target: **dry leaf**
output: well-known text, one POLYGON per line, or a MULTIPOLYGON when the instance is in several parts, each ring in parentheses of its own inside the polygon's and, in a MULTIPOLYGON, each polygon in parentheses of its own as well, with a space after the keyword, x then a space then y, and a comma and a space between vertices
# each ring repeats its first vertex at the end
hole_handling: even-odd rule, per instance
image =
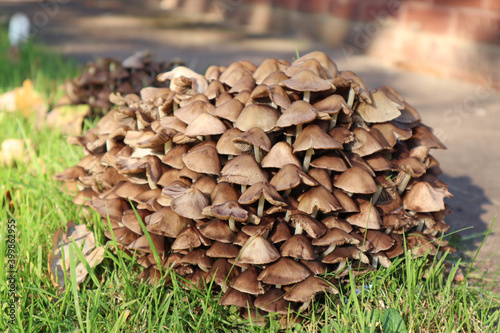
POLYGON ((26 118, 27 118, 35 114, 38 120, 40 120, 44 118, 47 111, 47 106, 44 100, 39 93, 35 91, 31 80, 28 79, 23 82, 23 86, 15 88, 14 90, 0 95, 0 108, 8 112, 19 112, 26 118))
POLYGON ((27 160, 28 156, 26 153, 25 145, 26 145, 25 141, 20 139, 7 139, 2 142, 1 146, 0 155, 0 165, 11 165, 15 161, 19 162, 27 160))
MULTIPOLYGON (((72 221, 68 221, 66 233, 62 227, 56 231, 53 238, 52 249, 49 255, 48 261, 49 271, 53 285, 60 291, 65 289, 62 252, 64 249, 64 264, 66 269, 66 273, 69 280, 70 276, 69 246, 72 238, 81 250, 91 269, 98 265, 103 259, 104 247, 95 248, 95 239, 93 233, 87 230, 85 225, 75 225, 72 221)), ((82 262, 79 261, 75 252, 74 256, 77 263, 76 270, 76 278, 77 284, 83 282, 88 274, 88 272, 82 262)))
POLYGON ((50 128, 59 128, 63 134, 76 136, 81 134, 83 121, 85 116, 89 115, 91 110, 89 105, 83 104, 79 105, 66 105, 57 107, 48 113, 46 120, 47 124, 50 128))

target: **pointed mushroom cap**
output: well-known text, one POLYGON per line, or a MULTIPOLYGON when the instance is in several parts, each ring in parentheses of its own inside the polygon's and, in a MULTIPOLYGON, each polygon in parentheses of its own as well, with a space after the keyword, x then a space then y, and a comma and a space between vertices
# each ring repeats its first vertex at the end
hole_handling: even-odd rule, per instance
POLYGON ((271 312, 283 314, 287 314, 289 311, 289 302, 283 298, 284 291, 280 290, 282 289, 271 288, 263 295, 258 296, 255 300, 255 306, 258 308, 267 312, 271 312))
POLYGON ((381 229, 382 221, 378 212, 376 208, 369 201, 360 199, 359 202, 360 212, 352 215, 345 219, 352 225, 356 225, 362 228, 370 229, 374 229, 376 230, 381 229))
POLYGON ((258 104, 250 104, 243 109, 239 115, 235 123, 235 127, 243 131, 246 131, 254 127, 258 127, 267 132, 271 131, 274 127, 279 117, 279 114, 277 110, 273 108, 266 105, 258 104))
POLYGON ((316 246, 342 245, 346 244, 351 244, 356 245, 360 243, 359 239, 340 229, 336 228, 330 228, 326 233, 326 234, 319 238, 312 240, 312 244, 316 246))
POLYGON ((385 233, 380 231, 371 230, 367 230, 366 233, 366 240, 370 242, 373 246, 371 253, 376 253, 390 249, 395 243, 394 239, 385 233))
POLYGON ((243 264, 250 264, 255 265, 268 264, 280 258, 280 254, 273 245, 272 245, 265 239, 260 235, 250 237, 242 247, 238 258, 237 262, 243 264))
POLYGON ((233 200, 229 200, 221 204, 209 206, 206 208, 207 212, 206 213, 216 217, 223 220, 228 220, 231 218, 235 218, 233 220, 242 222, 247 220, 249 215, 247 211, 240 206, 237 201, 233 200))
POLYGON ((186 250, 187 249, 200 247, 202 244, 207 246, 211 245, 211 241, 205 238, 196 228, 192 227, 188 227, 178 235, 171 247, 171 250, 176 251, 186 250))
POLYGON ((323 186, 317 186, 310 189, 298 197, 299 204, 298 208, 299 210, 308 214, 312 214, 316 208, 325 214, 330 212, 335 211, 342 209, 342 207, 336 198, 323 186))
POLYGON ((191 170, 200 173, 208 174, 213 175, 220 175, 221 165, 220 166, 219 156, 216 149, 213 145, 205 144, 201 146, 196 146, 191 149, 185 154, 183 155, 182 159, 186 167, 191 170))
POLYGON ((264 172, 256 162, 253 156, 247 155, 240 155, 228 161, 221 171, 221 175, 230 182, 241 185, 252 185, 259 182, 267 182, 267 176, 264 172))
POLYGON ((275 176, 271 179, 270 184, 274 186, 277 191, 287 190, 296 187, 302 183, 309 186, 314 186, 318 185, 318 182, 300 169, 301 166, 297 166, 296 164, 287 164, 282 167, 275 176))
POLYGON ((271 74, 277 71, 279 71, 284 70, 287 66, 283 63, 276 59, 272 58, 267 58, 259 65, 253 74, 253 78, 254 77, 257 84, 259 84, 271 74))
POLYGON ((332 264, 341 262, 346 260, 350 258, 356 259, 361 261, 367 263, 368 259, 364 253, 360 250, 354 246, 348 246, 346 247, 336 247, 331 253, 324 257, 322 261, 323 263, 332 264))
POLYGON ((317 115, 317 111, 312 105, 307 102, 302 100, 299 100, 294 102, 281 114, 276 123, 276 126, 282 128, 311 122, 315 119, 317 115))
POLYGON ((325 218, 321 221, 328 229, 336 228, 340 229, 350 234, 353 229, 351 225, 349 223, 342 219, 338 217, 330 215, 325 218))
POLYGON ((201 101, 194 101, 178 109, 174 112, 174 116, 186 124, 190 124, 198 117, 203 114, 213 114, 215 107, 211 104, 207 102, 201 101))
POLYGON ((221 259, 216 260, 212 267, 210 268, 209 275, 205 281, 208 285, 213 278, 215 284, 219 285, 223 289, 229 286, 229 282, 238 276, 239 272, 237 268, 228 263, 226 259, 221 259))
POLYGON ((390 99, 382 90, 372 90, 370 93, 372 102, 371 104, 361 101, 358 106, 356 111, 359 113, 364 120, 370 123, 379 123, 389 121, 398 117, 401 115, 401 111, 399 111, 405 107, 403 105, 390 99))
POLYGON ((221 242, 228 243, 232 243, 236 234, 231 230, 227 222, 224 222, 218 219, 214 219, 209 222, 202 225, 199 229, 200 233, 207 238, 221 242))
POLYGON ((446 146, 433 134, 431 129, 423 125, 419 125, 412 129, 413 133, 412 137, 408 141, 410 149, 417 146, 424 146, 429 148, 446 149, 446 146))
POLYGON ((268 240, 272 242, 273 243, 277 243, 285 241, 288 239, 292 236, 289 228, 287 223, 283 221, 282 221, 278 223, 275 223, 273 228, 269 235, 268 240))
POLYGON ((320 237, 326 233, 327 229, 324 225, 316 220, 310 216, 305 214, 291 214, 291 223, 296 229, 299 222, 303 229, 307 234, 313 238, 317 238, 320 237))
POLYGON ((309 125, 303 130, 297 138, 293 145, 294 153, 300 151, 305 151, 311 148, 316 149, 341 149, 342 145, 335 140, 321 129, 318 125, 309 125))
POLYGON ((436 188, 426 182, 419 181, 412 186, 411 190, 407 192, 403 199, 404 209, 411 210, 417 212, 435 212, 440 211, 445 209, 445 207, 443 199, 446 197, 453 197, 446 189, 436 188))
POLYGON ((286 206, 286 202, 284 200, 281 196, 272 185, 266 182, 259 182, 254 184, 248 188, 242 194, 238 200, 239 203, 245 205, 249 205, 259 200, 261 196, 264 196, 265 200, 273 205, 286 206))
POLYGON ((290 89, 301 92, 305 91, 316 92, 329 90, 335 87, 331 83, 323 79, 317 75, 312 71, 308 69, 303 69, 289 79, 282 82, 283 85, 290 89))
POLYGON ((184 133, 185 135, 193 137, 197 136, 216 135, 224 133, 226 131, 226 127, 222 121, 216 117, 207 113, 203 113, 188 125, 184 133))
POLYGON ((175 238, 184 230, 188 227, 189 220, 181 216, 176 213, 169 207, 163 207, 163 208, 149 215, 145 219, 146 224, 146 229, 151 233, 161 235, 166 237, 175 238))
POLYGON ((317 168, 341 172, 347 171, 348 167, 344 160, 338 154, 334 153, 328 153, 324 155, 311 161, 311 166, 317 168))
POLYGON ((253 308, 254 304, 253 299, 251 295, 246 293, 243 293, 233 288, 229 288, 219 300, 219 304, 225 306, 229 306, 233 305, 238 307, 247 308, 253 308))
POLYGON ((213 114, 218 117, 226 119, 232 122, 235 122, 240 114, 244 107, 244 106, 240 101, 236 99, 232 99, 216 107, 213 114))
POLYGON ((231 287, 241 292, 249 294, 256 295, 264 294, 265 290, 261 282, 257 278, 259 273, 258 269, 254 266, 250 266, 250 267, 233 280, 231 282, 231 287))
POLYGON ((207 255, 211 257, 218 258, 235 258, 237 257, 239 252, 239 248, 235 245, 229 243, 225 243, 217 241, 215 241, 211 247, 207 250, 207 255))
POLYGON ((242 131, 236 128, 232 128, 224 132, 224 133, 219 139, 217 142, 216 148, 218 153, 220 154, 227 155, 239 155, 241 154, 241 150, 237 149, 234 144, 232 140, 234 138, 243 133, 242 131))
POLYGON ((361 157, 375 153, 381 151, 381 150, 391 148, 387 143, 383 137, 382 138, 384 145, 371 134, 372 131, 368 131, 361 127, 359 127, 355 129, 354 128, 353 133, 355 137, 355 144, 360 144, 360 146, 352 150, 353 153, 357 153, 361 157))
POLYGON ((338 294, 339 292, 337 288, 332 284, 318 277, 313 276, 309 276, 307 279, 295 285, 285 294, 284 299, 288 301, 295 302, 306 302, 312 299, 316 294, 324 292, 328 292, 334 294, 338 294))
MULTIPOLYGON (((145 234, 127 246, 129 249, 141 251, 147 253, 153 253, 150 244, 145 234)), ((164 242, 165 238, 163 236, 159 236, 154 234, 149 235, 156 250, 159 256, 162 257, 165 255, 165 251, 164 242)))
POLYGON ((378 188, 374 180, 367 171, 360 167, 354 166, 341 174, 336 178, 334 182, 334 186, 343 190, 350 193, 354 193, 369 194, 376 192, 378 188))
POLYGON ((298 234, 293 236, 283 243, 280 248, 281 255, 284 257, 290 257, 298 259, 313 260, 317 257, 317 253, 315 253, 313 247, 307 237, 301 234, 298 234))
POLYGON ((292 148, 287 142, 281 141, 275 144, 270 150, 268 154, 262 159, 261 163, 262 167, 267 168, 276 168, 280 169, 286 165, 291 164, 301 167, 301 164, 298 158, 292 153, 292 148))
POLYGON ((176 198, 171 202, 171 208, 178 214, 184 217, 192 219, 202 219, 206 217, 202 213, 203 208, 209 205, 209 200, 202 192, 195 188, 189 188, 183 194, 176 198))
POLYGON ((236 148, 242 151, 249 151, 253 149, 253 146, 256 146, 263 150, 267 152, 271 149, 272 144, 267 134, 260 128, 254 127, 245 132, 242 133, 232 139, 232 141, 236 148))
POLYGON ((297 283, 306 279, 311 273, 306 267, 292 259, 288 258, 281 258, 275 263, 266 266, 266 268, 258 275, 258 280, 270 285, 287 285, 297 283))

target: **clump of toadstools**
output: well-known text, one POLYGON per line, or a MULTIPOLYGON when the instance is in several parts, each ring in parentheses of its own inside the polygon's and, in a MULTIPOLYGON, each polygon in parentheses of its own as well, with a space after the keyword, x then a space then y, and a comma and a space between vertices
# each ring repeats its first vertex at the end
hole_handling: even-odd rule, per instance
POLYGON ((227 67, 211 66, 203 76, 183 66, 158 76, 158 80, 168 82, 169 88, 143 88, 139 94, 112 94, 109 99, 118 107, 102 118, 96 127, 68 141, 83 147, 86 155, 78 164, 55 177, 79 191, 73 202, 88 205, 97 211, 111 228, 105 235, 120 244, 120 250, 136 254, 144 270, 141 276, 152 283, 158 283, 160 275, 152 250, 137 218, 141 218, 160 257, 163 268, 170 268, 182 277, 186 288, 202 287, 213 279, 223 293, 221 304, 253 309, 250 313, 271 312, 286 313, 288 308, 303 310, 318 293, 337 293, 338 280, 352 272, 357 275, 380 265, 388 267, 393 259, 403 254, 404 242, 414 256, 435 255, 450 248, 440 236, 450 227, 443 221, 449 210, 442 199, 451 196, 446 185, 437 178, 440 172, 439 164, 429 153, 432 148, 445 149, 443 145, 422 122, 418 113, 395 89, 384 87, 369 91, 360 77, 350 71, 338 72, 336 64, 323 52, 312 52, 292 62, 269 58, 257 66, 247 61, 236 62, 227 67), (319 276, 334 271, 336 279, 326 280, 319 276))
POLYGON ((166 63, 154 61, 152 56, 149 52, 141 51, 133 54, 122 61, 111 58, 100 58, 93 62, 89 62, 85 67, 80 75, 74 79, 66 81, 65 88, 66 96, 61 102, 65 104, 88 104, 95 115, 104 114, 115 105, 109 100, 110 93, 118 92, 122 94, 139 93, 142 88, 151 86, 158 87, 168 87, 168 84, 161 82, 156 79, 157 75, 169 70, 182 63, 178 61, 166 63))

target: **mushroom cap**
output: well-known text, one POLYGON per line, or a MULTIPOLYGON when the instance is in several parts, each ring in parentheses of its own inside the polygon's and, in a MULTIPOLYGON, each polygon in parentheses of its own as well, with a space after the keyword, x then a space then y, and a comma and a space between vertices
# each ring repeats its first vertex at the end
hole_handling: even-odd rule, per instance
POLYGON ((330 58, 325 52, 321 51, 313 51, 304 55, 295 61, 297 62, 308 59, 313 59, 317 60, 322 67, 323 68, 330 79, 335 79, 338 75, 338 69, 336 64, 330 58))
POLYGON ((446 189, 442 188, 436 188, 426 182, 419 181, 414 184, 411 189, 407 192, 403 198, 403 203, 404 209, 411 210, 417 212, 435 212, 440 211, 445 209, 445 207, 443 199, 446 197, 453 197, 446 189))
POLYGON ((293 151, 294 153, 300 151, 305 151, 311 148, 316 149, 341 149, 342 145, 325 132, 317 125, 309 125, 303 130, 297 138, 293 146, 294 150, 293 151))
POLYGON ((328 153, 324 155, 311 161, 311 166, 322 169, 330 170, 338 172, 342 172, 347 171, 348 167, 344 160, 338 154, 334 153, 328 153))
POLYGON ((292 148, 287 142, 282 141, 276 143, 270 150, 268 154, 262 159, 261 163, 262 167, 267 168, 276 168, 280 169, 286 165, 291 164, 295 165, 298 167, 302 166, 299 160, 293 153, 292 148))
POLYGON ((226 259, 221 258, 217 259, 210 269, 209 274, 205 281, 208 285, 213 278, 214 283, 218 285, 223 289, 229 285, 229 281, 233 279, 239 275, 238 269, 229 264, 226 259))
POLYGON ((287 223, 283 221, 278 222, 280 223, 274 223, 274 226, 267 239, 273 243, 277 243, 285 241, 292 237, 290 230, 287 223))
POLYGON ((253 146, 256 146, 263 150, 267 152, 271 149, 272 144, 269 138, 265 132, 260 128, 256 127, 250 129, 247 131, 240 134, 231 140, 236 148, 244 152, 252 150, 253 146))
POLYGON ((219 139, 217 142, 216 148, 218 153, 220 154, 227 155, 240 155, 242 151, 235 147, 234 142, 231 140, 244 132, 236 128, 232 128, 224 132, 224 133, 219 139))
POLYGON ((297 283, 306 279, 311 273, 306 267, 292 259, 286 258, 280 258, 277 262, 266 266, 258 276, 258 280, 270 285, 287 285, 297 283))
POLYGON ((209 257, 218 258, 234 258, 238 257, 239 249, 236 245, 228 243, 218 242, 220 241, 215 241, 210 248, 206 252, 209 257))
POLYGON ((267 312, 273 312, 283 314, 287 314, 289 311, 289 302, 283 298, 284 291, 280 290, 282 289, 271 288, 262 295, 258 296, 255 300, 255 306, 258 308, 267 312))
POLYGON ((218 219, 214 219, 209 222, 202 225, 199 229, 200 233, 206 238, 221 242, 228 243, 232 243, 236 235, 229 227, 228 223, 222 221, 218 219))
POLYGON ((376 184, 374 180, 366 170, 358 166, 354 166, 341 174, 336 178, 335 177, 334 186, 343 190, 350 193, 355 193, 368 194, 375 193, 378 189, 376 184))
POLYGON ((202 245, 210 246, 212 242, 204 237, 196 228, 192 227, 188 227, 178 235, 171 247, 171 250, 176 251, 186 250, 187 249, 200 247, 202 245))
POLYGON ((259 182, 267 182, 267 176, 264 172, 256 162, 253 156, 247 155, 240 155, 228 161, 221 171, 221 175, 230 182, 233 183, 243 185, 252 185, 259 182))
POLYGON ((151 233, 161 235, 166 237, 175 238, 184 230, 188 227, 188 219, 176 213, 169 207, 164 207, 159 210, 145 217, 146 229, 151 233))
POLYGON ((385 94, 383 90, 373 90, 370 92, 372 104, 370 104, 361 100, 356 110, 361 116, 364 120, 370 123, 380 123, 392 120, 400 116, 401 115, 401 111, 404 107, 404 105, 391 99, 385 94))
POLYGON ((271 180, 270 184, 274 186, 277 191, 288 190, 292 188, 296 187, 302 183, 309 186, 314 186, 318 185, 318 182, 300 169, 301 165, 297 166, 296 164, 286 164, 278 171, 271 180))
POLYGON ((231 281, 231 287, 241 292, 249 294, 256 295, 264 294, 265 290, 261 282, 257 278, 259 274, 259 270, 254 266, 250 266, 248 269, 243 272, 237 277, 231 281))
POLYGON ((232 99, 216 107, 213 113, 213 115, 217 116, 217 117, 226 119, 232 122, 235 122, 240 114, 244 107, 244 106, 239 100, 235 99, 232 99))
POLYGON ((219 302, 220 305, 227 306, 233 305, 238 307, 247 308, 253 308, 254 304, 253 299, 251 295, 246 293, 243 293, 233 288, 229 288, 220 299, 219 302))
POLYGON ((317 115, 317 110, 312 105, 307 102, 302 100, 299 100, 292 103, 280 116, 276 122, 276 126, 282 128, 311 122, 315 119, 317 115))
POLYGON ((272 58, 267 58, 258 66, 253 74, 253 76, 257 84, 261 84, 268 76, 277 71, 280 71, 284 70, 287 66, 286 64, 276 59, 272 58))
POLYGON ((200 173, 215 175, 220 175, 221 165, 220 166, 219 156, 215 147, 215 144, 204 144, 200 146, 195 146, 182 156, 182 159, 186 167, 191 170, 200 173))
POLYGON ((319 209, 321 212, 326 213, 342 209, 342 207, 336 198, 323 186, 317 186, 310 189, 298 197, 299 204, 298 208, 299 210, 308 214, 312 214, 315 209, 319 209))
POLYGON ((273 205, 286 206, 286 203, 281 196, 272 185, 266 182, 257 182, 245 190, 237 201, 241 204, 248 205, 253 203, 260 199, 261 196, 264 196, 265 200, 273 205))
POLYGON ((381 229, 382 221, 378 212, 378 211, 369 201, 360 199, 359 201, 360 212, 352 215, 345 219, 352 225, 356 225, 362 228, 370 229, 374 229, 376 230, 381 229))
POLYGON ((329 292, 333 294, 338 294, 339 292, 337 288, 332 284, 321 278, 313 276, 309 276, 307 279, 295 285, 284 295, 284 299, 291 302, 306 302, 311 300, 316 294, 324 292, 329 292))
POLYGON ((307 234, 313 238, 317 238, 320 237, 326 233, 327 229, 324 225, 316 220, 310 216, 305 214, 291 214, 291 224, 295 227, 300 223, 303 229, 307 234))
POLYGON ((239 254, 237 262, 244 264, 260 265, 261 264, 268 264, 280 258, 280 254, 279 253, 274 246, 261 236, 257 235, 249 238, 246 242, 242 247, 239 254))
POLYGON ((240 206, 236 200, 230 200, 218 205, 207 206, 207 210, 208 208, 207 215, 209 214, 223 220, 228 220, 232 218, 236 221, 242 222, 247 220, 249 215, 247 211, 240 206))
POLYGON ((194 101, 178 109, 174 112, 174 116, 186 124, 190 124, 197 118, 202 114, 208 113, 212 115, 216 107, 211 104, 207 102, 201 101, 194 101))
POLYGON ((323 169, 311 168, 308 171, 308 175, 315 179, 318 183, 319 184, 324 187, 330 192, 334 191, 333 190, 333 187, 331 178, 327 171, 323 169))
POLYGON ((356 245, 360 243, 358 238, 354 237, 348 233, 340 229, 336 228, 330 228, 326 233, 326 234, 319 238, 313 239, 312 244, 316 246, 320 246, 339 245, 349 244, 356 245))
POLYGON ((195 188, 189 188, 181 195, 174 199, 171 203, 171 207, 173 211, 182 216, 191 219, 201 219, 205 218, 202 212, 203 208, 209 205, 209 200, 202 192, 195 188))
POLYGON ((277 110, 273 108, 266 105, 258 104, 251 104, 246 106, 241 112, 238 117, 235 123, 235 127, 243 131, 247 131, 255 127, 261 128, 263 131, 268 132, 272 130, 276 124, 276 122, 279 118, 279 114, 277 110))
POLYGON ((212 115, 207 113, 203 113, 190 123, 185 130, 184 134, 188 136, 195 137, 195 136, 218 135, 223 133, 226 131, 226 127, 222 121, 216 117, 212 115))
POLYGON ((297 259, 314 260, 317 256, 310 241, 307 238, 307 237, 301 234, 298 234, 291 237, 282 244, 280 248, 281 255, 284 257, 292 257, 297 259))
POLYGON ((240 194, 235 189, 231 184, 227 182, 221 181, 215 187, 211 194, 211 200, 213 206, 222 204, 227 202, 231 200, 236 201, 238 200, 240 194))
POLYGON ((366 240, 370 242, 373 246, 371 253, 377 253, 390 249, 395 243, 394 238, 393 240, 390 236, 383 232, 374 230, 366 230, 366 240))
POLYGON ((314 72, 308 69, 304 69, 294 75, 289 79, 282 82, 283 85, 290 89, 301 92, 308 91, 313 92, 317 92, 329 90, 335 88, 331 83, 315 74, 314 72))
POLYGON ((324 257, 322 261, 323 263, 332 264, 341 262, 351 258, 359 260, 361 259, 362 263, 368 261, 368 259, 364 253, 360 250, 354 246, 348 246, 346 247, 336 247, 331 253, 324 257))

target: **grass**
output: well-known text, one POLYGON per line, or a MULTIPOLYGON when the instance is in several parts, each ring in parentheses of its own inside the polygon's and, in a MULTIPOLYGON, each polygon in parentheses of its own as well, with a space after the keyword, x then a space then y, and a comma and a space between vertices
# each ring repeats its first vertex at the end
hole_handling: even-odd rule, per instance
MULTIPOLYGON (((0 330, 12 332, 164 332, 276 332, 280 330, 280 315, 270 315, 266 327, 260 327, 243 321, 235 307, 224 308, 218 305, 218 294, 211 292, 212 286, 208 285, 206 291, 196 289, 188 291, 182 288, 179 277, 165 272, 172 280, 172 287, 154 287, 137 281, 140 270, 134 259, 124 255, 116 255, 106 249, 104 262, 91 272, 90 276, 78 287, 74 281, 66 281, 67 289, 59 294, 51 282, 47 264, 53 234, 69 220, 87 224, 95 233, 97 243, 102 244, 106 242, 103 231, 107 227, 96 214, 87 215, 78 207, 71 203, 71 196, 62 192, 59 185, 51 176, 76 163, 82 156, 81 150, 66 143, 65 138, 56 131, 46 129, 38 130, 34 119, 24 119, 17 115, 0 113, 0 141, 10 138, 31 139, 30 161, 0 168, 0 202, 4 203, 0 213, 0 261, 7 263, 7 223, 9 219, 15 219, 16 241, 16 294, 20 299, 14 304, 16 321, 10 325, 6 307, 11 303, 8 293, 6 264, 0 266, 0 330), (7 190, 12 198, 12 210, 5 204, 7 190)), ((500 299, 478 283, 454 284, 453 274, 460 266, 461 260, 444 255, 440 260, 413 259, 407 255, 395 261, 391 268, 379 270, 357 278, 346 278, 338 295, 326 295, 313 302, 311 314, 301 315, 303 322, 288 329, 295 332, 403 332, 404 327, 408 332, 500 332, 500 299)), ((21 84, 24 78, 32 78, 36 88, 49 99, 58 85, 67 77, 73 76, 77 69, 75 64, 45 51, 42 47, 30 45, 15 65, 8 59, 0 60, 0 91, 6 91, 21 84)), ((2 33, 0 54, 5 54, 5 37, 2 33)), ((69 263, 71 272, 75 270, 76 259, 69 263)), ((71 247, 69 251, 78 254, 79 249, 71 247)))

